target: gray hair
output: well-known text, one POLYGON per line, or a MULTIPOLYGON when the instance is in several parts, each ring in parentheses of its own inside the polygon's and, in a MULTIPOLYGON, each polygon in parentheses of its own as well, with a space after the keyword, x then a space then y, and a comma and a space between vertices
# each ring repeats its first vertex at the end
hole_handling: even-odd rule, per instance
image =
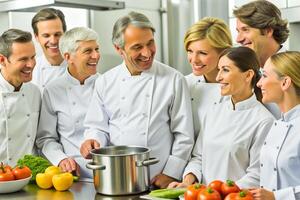
POLYGON ((132 25, 136 27, 143 28, 147 28, 151 29, 153 33, 155 32, 155 28, 154 27, 148 18, 144 15, 140 13, 136 12, 130 12, 129 14, 122 17, 118 19, 114 25, 113 29, 112 40, 113 44, 118 46, 123 49, 124 49, 125 44, 124 37, 124 33, 126 29, 129 25, 132 25))
POLYGON ((89 28, 83 27, 78 27, 71 29, 68 31, 60 38, 59 43, 59 48, 62 55, 63 55, 66 53, 75 53, 79 46, 78 42, 81 41, 86 41, 95 40, 98 44, 98 34, 93 30, 89 28))
POLYGON ((30 32, 19 30, 21 29, 9 29, 3 33, 0 37, 0 53, 6 57, 8 58, 11 55, 12 51, 12 44, 15 43, 24 43, 31 42, 32 40, 32 36, 30 32))

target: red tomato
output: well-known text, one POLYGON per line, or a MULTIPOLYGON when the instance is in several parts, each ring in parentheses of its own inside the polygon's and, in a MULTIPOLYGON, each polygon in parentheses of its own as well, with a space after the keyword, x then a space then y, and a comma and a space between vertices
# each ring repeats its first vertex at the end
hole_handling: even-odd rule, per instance
POLYGON ((238 195, 238 193, 231 193, 227 195, 224 199, 225 200, 236 200, 238 195))
POLYGON ((240 191, 240 189, 235 183, 235 182, 231 180, 227 180, 227 181, 223 183, 221 188, 223 196, 225 196, 230 193, 236 193, 240 191))
POLYGON ((187 187, 187 191, 184 194, 184 199, 187 200, 197 200, 198 193, 202 190, 206 188, 206 186, 202 184, 194 184, 192 185, 191 185, 187 187))
POLYGON ((197 199, 198 200, 222 200, 221 195, 215 190, 211 188, 206 188, 208 189, 205 189, 199 192, 197 199))
POLYGON ((219 180, 215 180, 213 181, 207 186, 217 191, 221 194, 222 194, 222 190, 221 189, 223 182, 219 180))
POLYGON ((0 182, 3 181, 10 181, 15 179, 14 175, 12 174, 11 167, 9 166, 4 166, 4 165, 1 161, 0 170, 0 182))
POLYGON ((241 192, 237 193, 237 195, 236 200, 253 200, 253 197, 251 193, 246 190, 242 190, 241 192))
POLYGON ((31 176, 31 170, 26 166, 19 166, 15 167, 12 171, 13 175, 17 178, 15 179, 23 179, 31 176))

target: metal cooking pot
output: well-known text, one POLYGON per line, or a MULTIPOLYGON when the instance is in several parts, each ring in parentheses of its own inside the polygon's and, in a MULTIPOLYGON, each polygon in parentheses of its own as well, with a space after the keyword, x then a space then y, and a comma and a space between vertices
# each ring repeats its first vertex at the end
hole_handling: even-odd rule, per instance
POLYGON ((155 158, 149 158, 150 149, 145 147, 131 146, 109 146, 98 149, 94 149, 90 152, 92 156, 93 162, 87 163, 86 167, 93 170, 94 184, 96 191, 99 193, 107 195, 118 195, 135 194, 143 192, 148 190, 150 185, 149 167, 148 166, 159 162, 159 160, 155 158))

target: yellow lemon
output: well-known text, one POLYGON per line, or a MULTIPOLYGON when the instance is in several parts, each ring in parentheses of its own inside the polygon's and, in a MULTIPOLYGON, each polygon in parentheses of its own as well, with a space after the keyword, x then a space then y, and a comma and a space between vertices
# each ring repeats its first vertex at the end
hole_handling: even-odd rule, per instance
POLYGON ((45 172, 46 174, 50 174, 51 176, 62 173, 62 172, 59 167, 53 166, 48 166, 50 167, 46 168, 45 172))
POLYGON ((43 189, 48 189, 52 187, 53 186, 52 181, 52 176, 51 174, 43 173, 38 173, 36 176, 36 182, 39 187, 43 189))
POLYGON ((70 173, 66 172, 66 173, 57 174, 52 177, 52 182, 55 189, 59 191, 63 191, 67 190, 72 186, 73 182, 73 175, 70 173))

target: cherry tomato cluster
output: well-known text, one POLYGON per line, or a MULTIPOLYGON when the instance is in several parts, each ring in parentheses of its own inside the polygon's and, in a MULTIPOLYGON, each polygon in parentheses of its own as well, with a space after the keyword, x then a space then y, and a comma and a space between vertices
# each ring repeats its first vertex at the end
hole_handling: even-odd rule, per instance
POLYGON ((8 165, 4 165, 2 162, 0 165, 0 182, 7 181, 17 180, 26 178, 31 176, 31 170, 26 166, 17 166, 14 168, 8 165))
POLYGON ((223 182, 219 180, 214 180, 207 186, 206 186, 202 184, 194 184, 188 187, 186 192, 184 194, 184 199, 187 200, 253 200, 251 193, 246 190, 242 190, 236 185, 234 181, 230 180, 223 182))

